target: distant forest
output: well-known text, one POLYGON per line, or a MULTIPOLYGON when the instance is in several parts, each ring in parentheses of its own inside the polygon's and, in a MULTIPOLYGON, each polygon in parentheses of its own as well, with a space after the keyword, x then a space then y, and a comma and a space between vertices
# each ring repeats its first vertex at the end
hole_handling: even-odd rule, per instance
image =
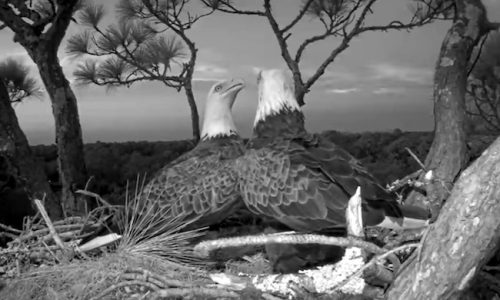
MULTIPOLYGON (((145 175, 148 179, 163 166, 193 148, 195 144, 192 140, 184 140, 180 141, 108 143, 98 142, 85 145, 85 161, 88 167, 89 176, 93 176, 88 186, 88 190, 98 194, 111 203, 123 203, 127 182, 129 182, 129 192, 133 193, 138 176, 142 180, 145 175)), ((391 132, 376 132, 350 133, 334 131, 326 131, 321 134, 345 149, 361 161, 366 168, 384 185, 419 169, 419 165, 409 154, 405 148, 409 148, 423 161, 428 152, 433 137, 431 132, 405 132, 398 129, 391 132)), ((32 147, 37 158, 44 162, 44 168, 54 189, 58 190, 57 154, 56 145, 41 145, 32 147)), ((473 136, 468 144, 471 159, 477 157, 494 140, 494 136, 473 136)))

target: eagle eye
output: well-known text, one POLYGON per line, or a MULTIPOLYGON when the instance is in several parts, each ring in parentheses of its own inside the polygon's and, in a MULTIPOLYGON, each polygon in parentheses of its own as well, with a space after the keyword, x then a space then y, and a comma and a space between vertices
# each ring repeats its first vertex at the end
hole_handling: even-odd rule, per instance
POLYGON ((221 90, 222 88, 222 86, 221 85, 217 85, 214 90, 217 92, 221 90))

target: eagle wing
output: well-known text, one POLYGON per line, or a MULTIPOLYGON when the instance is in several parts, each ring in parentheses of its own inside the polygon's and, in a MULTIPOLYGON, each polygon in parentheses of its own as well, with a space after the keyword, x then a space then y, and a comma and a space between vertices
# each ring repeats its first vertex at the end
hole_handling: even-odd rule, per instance
POLYGON ((369 218, 368 223, 376 223, 382 221, 384 214, 378 211, 387 207, 390 211, 395 210, 394 215, 399 213, 393 199, 353 157, 334 144, 327 141, 323 141, 314 136, 309 136, 293 140, 278 139, 261 148, 248 150, 244 158, 246 162, 242 164, 242 170, 245 181, 242 187, 245 202, 252 211, 270 216, 295 229, 312 231, 345 226, 345 210, 349 199, 359 185, 363 196, 365 200, 364 210, 369 218))
POLYGON ((173 217, 185 219, 197 219, 196 223, 199 227, 216 223, 229 214, 238 207, 238 200, 240 196, 237 173, 234 167, 234 160, 243 154, 243 144, 240 140, 225 144, 221 147, 209 147, 205 145, 201 145, 174 162, 161 169, 153 179, 147 184, 142 193, 142 201, 146 201, 150 205, 155 206, 156 210, 160 210, 165 218, 173 217))

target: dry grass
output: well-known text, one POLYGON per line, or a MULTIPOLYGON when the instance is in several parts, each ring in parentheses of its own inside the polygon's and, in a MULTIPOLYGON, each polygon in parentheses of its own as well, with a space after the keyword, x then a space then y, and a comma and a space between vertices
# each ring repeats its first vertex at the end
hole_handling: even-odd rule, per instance
MULTIPOLYGON (((60 259, 58 264, 54 264, 54 260, 44 262, 40 265, 28 262, 27 269, 16 277, 7 281, 7 285, 0 293, 0 299, 5 300, 11 299, 16 300, 33 299, 37 300, 48 299, 88 299, 96 296, 107 288, 124 280, 124 273, 128 270, 140 268, 154 272, 164 277, 184 281, 196 287, 196 282, 203 280, 205 272, 203 267, 209 265, 209 261, 198 258, 193 252, 193 248, 190 242, 204 234, 201 229, 186 231, 182 230, 192 221, 175 218, 167 220, 163 217, 166 210, 154 205, 146 198, 139 196, 142 187, 136 186, 136 193, 132 199, 127 199, 124 209, 115 210, 114 217, 123 237, 117 245, 111 248, 103 248, 96 250, 85 259, 78 259, 74 258, 69 262, 60 259)), ((116 292, 102 298, 105 299, 121 299, 116 292)))
MULTIPOLYGON (((9 300, 19 300, 30 299, 39 300, 88 299, 95 296, 108 287, 120 281, 120 276, 127 270, 135 268, 142 268, 154 271, 168 277, 190 282, 199 281, 204 281, 204 273, 200 270, 185 268, 173 265, 167 261, 129 254, 109 253, 96 259, 86 260, 76 260, 67 264, 61 264, 49 267, 42 267, 36 268, 29 272, 24 273, 21 277, 7 281, 7 285, 0 293, 0 299, 9 300)), ((120 295, 112 294, 104 299, 120 299, 120 295)))

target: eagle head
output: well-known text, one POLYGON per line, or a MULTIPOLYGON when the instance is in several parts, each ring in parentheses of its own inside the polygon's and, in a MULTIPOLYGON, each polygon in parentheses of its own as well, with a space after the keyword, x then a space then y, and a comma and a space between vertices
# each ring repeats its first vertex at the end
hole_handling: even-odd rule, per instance
POLYGON ((231 111, 237 95, 245 86, 243 79, 232 79, 228 80, 220 81, 214 84, 209 91, 206 102, 202 132, 202 140, 204 140, 220 136, 229 136, 237 133, 237 130, 233 120, 231 111))
POLYGON ((277 69, 271 69, 269 70, 264 70, 260 71, 257 78, 258 90, 258 102, 257 111, 254 123, 254 127, 259 121, 264 121, 266 117, 278 114, 285 111, 292 111, 301 110, 295 96, 294 85, 291 76, 283 70, 277 69))

